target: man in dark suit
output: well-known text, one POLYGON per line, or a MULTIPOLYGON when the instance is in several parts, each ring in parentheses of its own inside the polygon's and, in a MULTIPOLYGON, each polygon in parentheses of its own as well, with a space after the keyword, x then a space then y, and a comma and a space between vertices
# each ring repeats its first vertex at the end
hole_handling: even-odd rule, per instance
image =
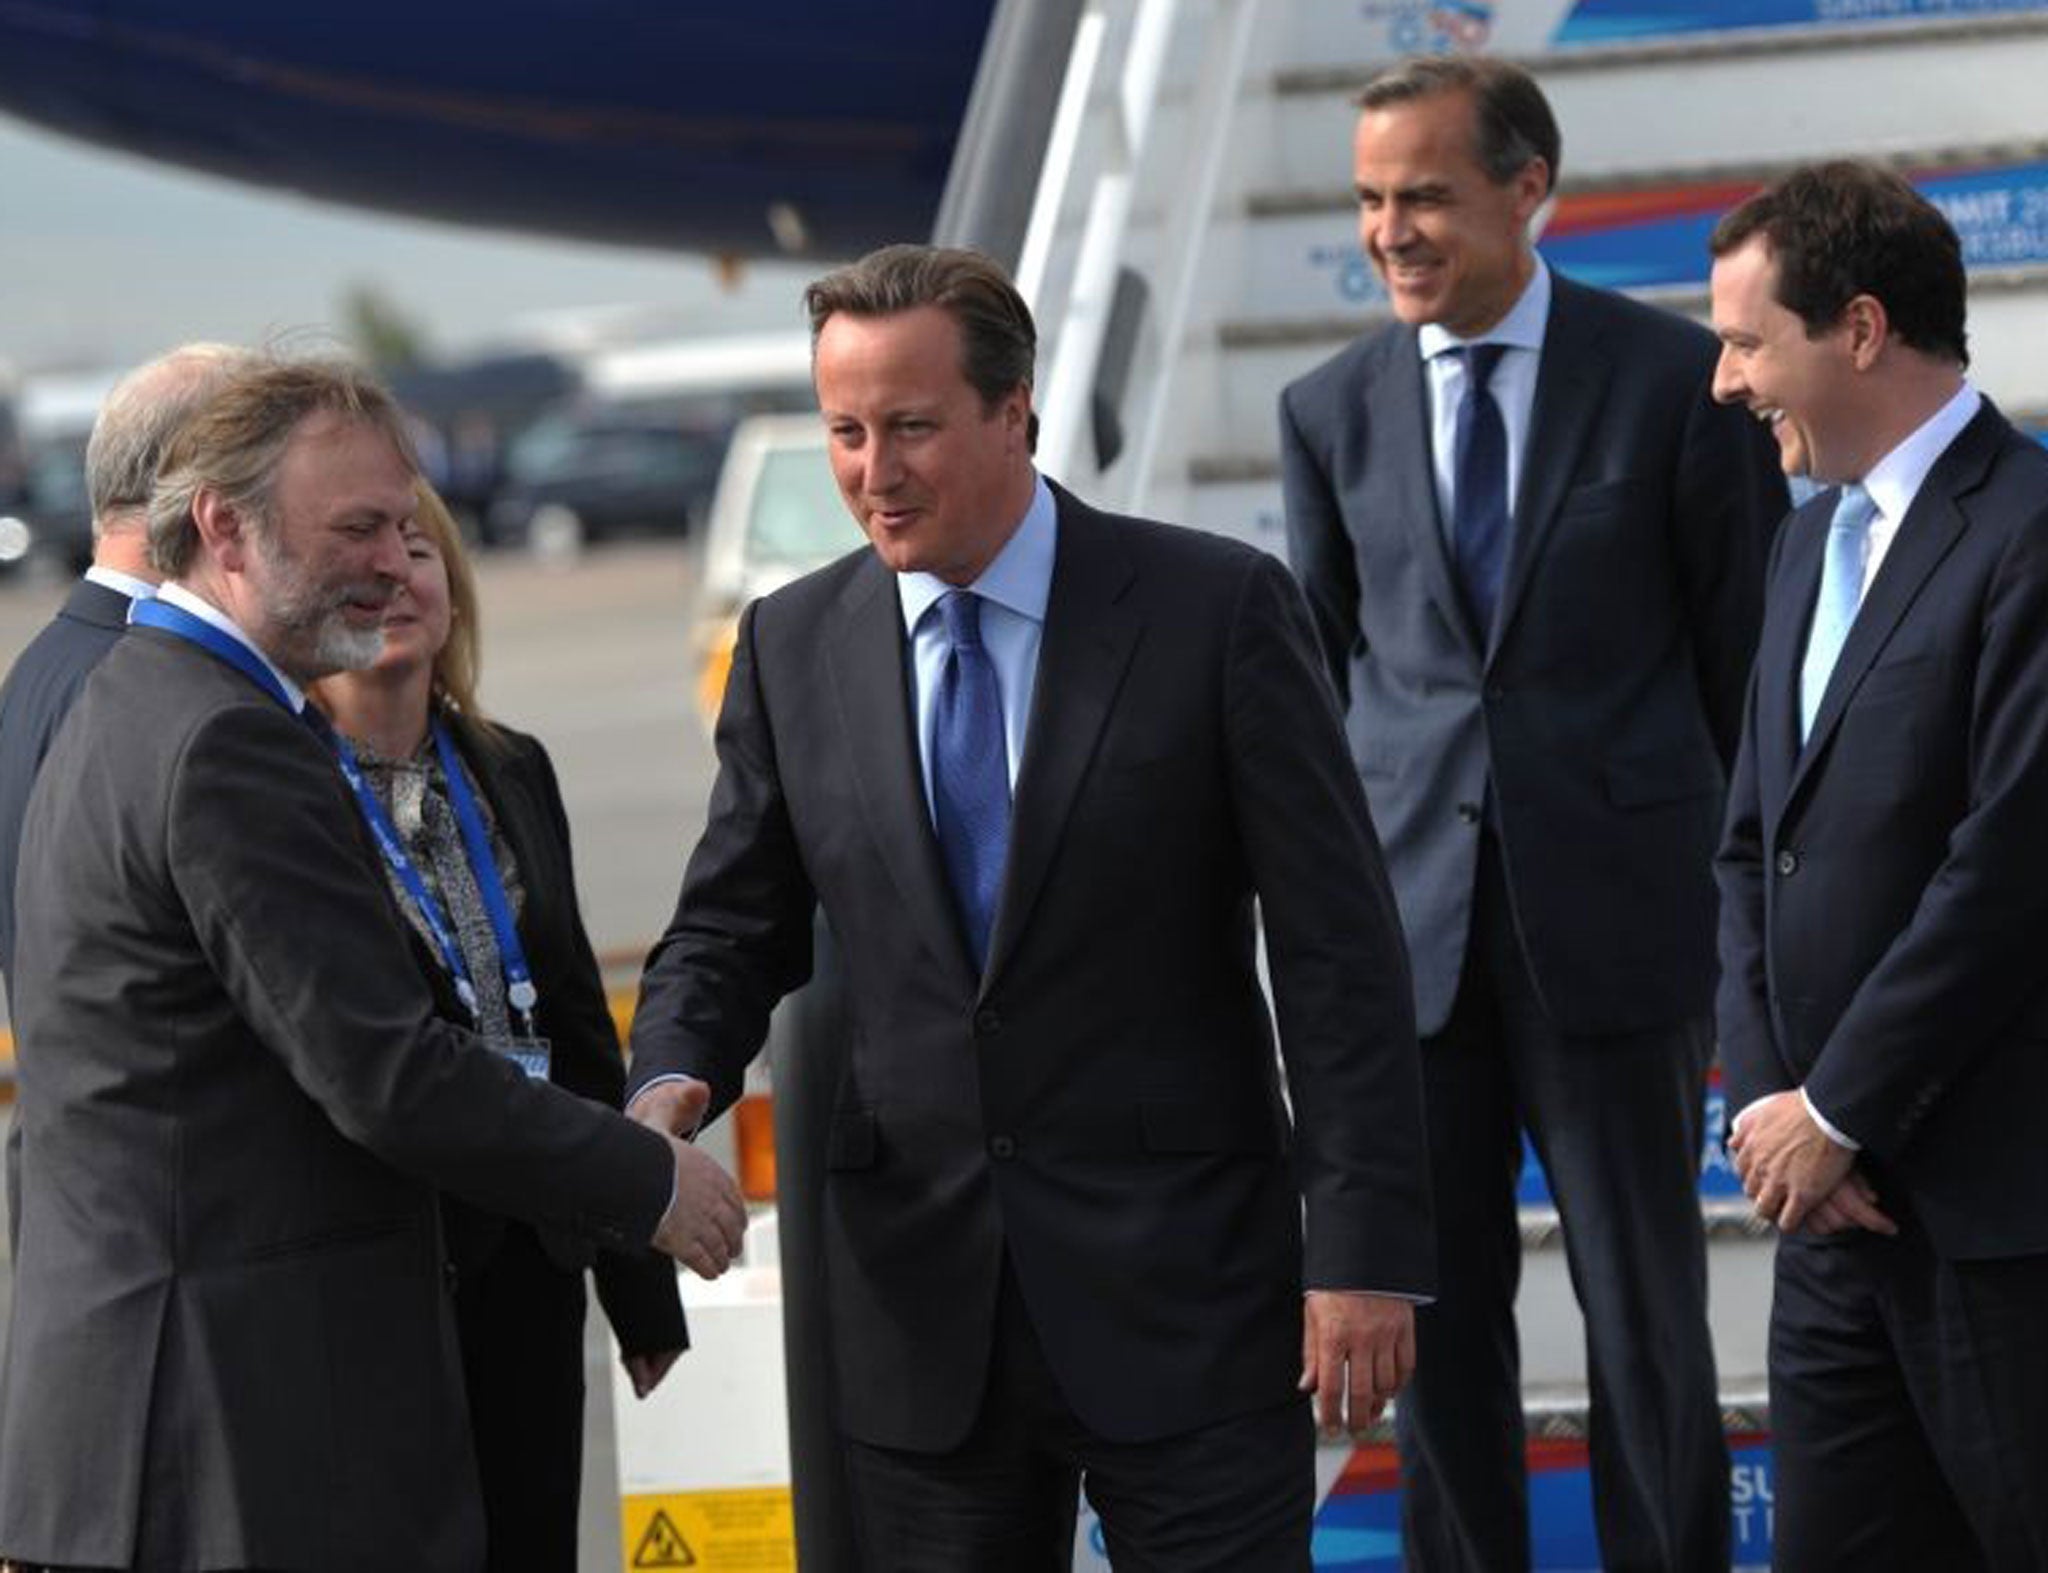
POLYGON ((12 977, 15 884, 21 825, 34 779, 52 739, 88 675, 125 629, 130 602, 137 596, 153 594, 158 577, 148 560, 147 507, 157 464, 167 440, 244 353, 227 346, 201 343, 182 346, 130 373, 110 391, 94 423, 85 458, 86 483, 93 513, 94 561, 52 620, 18 655, 0 692, 0 970, 12 977))
POLYGON ((1448 56, 1394 67, 1364 90, 1354 152, 1363 245, 1386 283, 1394 317, 1285 390, 1280 409, 1289 548, 1347 707, 1351 745, 1384 843, 1415 970, 1440 1262, 1440 1299, 1418 1316, 1418 1375, 1398 1414, 1405 1472, 1404 1542, 1411 1567, 1513 1570, 1529 1560, 1514 1294, 1520 1276, 1515 1183, 1525 1128, 1544 1164, 1588 1328, 1595 1517, 1607 1566, 1633 1570, 1726 1567, 1729 1514, 1696 1194, 1714 962, 1711 857, 1760 610, 1763 543, 1785 497, 1759 432, 1710 400, 1711 337, 1677 318, 1552 275, 1532 250, 1528 231, 1558 172, 1558 128, 1535 82, 1500 61, 1448 56))
MULTIPOLYGON (((0 690, 0 983, 12 988, 15 894, 22 823, 35 779, 48 748, 88 676, 125 629, 132 599, 154 594, 158 577, 148 559, 147 506, 158 462, 168 439, 244 353, 227 346, 198 343, 181 347, 133 371, 111 390, 94 423, 84 462, 95 533, 93 563, 46 627, 21 651, 0 690)), ((18 1115, 8 1128, 4 1160, 10 1246, 18 1240, 18 1185, 21 1124, 18 1115)))
POLYGON ((723 1269, 744 1225, 737 1191, 705 1158, 522 1073, 509 1056, 437 1019, 353 803, 303 708, 302 683, 377 655, 383 613, 402 572, 415 475, 389 396, 346 367, 266 364, 231 376, 170 443, 151 504, 151 555, 168 582, 92 675, 44 763, 26 817, 14 994, 24 1120, 20 1247, 0 1397, 0 1557, 76 1568, 383 1569, 474 1571, 484 1551, 445 1273, 435 1187, 615 1246, 653 1242, 707 1274, 723 1269))
POLYGON ((838 485, 873 546, 756 603, 744 617, 717 735, 720 774, 672 925, 651 956, 633 1033, 635 1113, 678 1127, 663 1105, 686 1096, 730 1103, 776 999, 809 972, 812 910, 821 904, 843 956, 851 1041, 832 1120, 823 1224, 833 1354, 855 1521, 868 1566, 895 1570, 1064 1568, 1082 1475, 1120 1568, 1306 1568, 1313 1494, 1310 1388, 1325 1425, 1364 1425, 1407 1374, 1414 1299, 1432 1288, 1409 987, 1390 895, 1297 589, 1273 559, 1207 535, 1099 513, 1040 479, 1032 463, 1033 324, 1009 281, 973 252, 889 247, 810 287, 816 382, 838 485), (1254 956, 1254 902, 1264 921, 1290 1104, 1284 1103, 1254 956))
POLYGON ((1799 169, 1723 218, 1713 237, 1713 319, 1724 346, 1715 391, 1770 425, 1787 468, 1827 486, 1786 523, 1771 562, 1767 611, 1718 869, 1722 896, 1719 1016, 1737 1166, 1759 1211, 1780 1227, 1769 1360, 1776 1453, 1775 1557, 1781 1567, 2048 1569, 2048 1148, 2038 1129, 2048 1098, 2048 996, 2039 956, 2048 896, 2048 458, 1966 382, 1965 277, 1958 237, 1937 210, 1892 173, 1840 162, 1799 169))

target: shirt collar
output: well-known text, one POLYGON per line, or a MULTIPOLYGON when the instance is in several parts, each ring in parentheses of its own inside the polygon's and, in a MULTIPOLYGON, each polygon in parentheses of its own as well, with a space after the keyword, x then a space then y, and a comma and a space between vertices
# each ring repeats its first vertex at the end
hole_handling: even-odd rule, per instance
POLYGON ((146 580, 106 566, 95 564, 86 568, 84 579, 135 600, 147 600, 155 597, 158 593, 157 586, 146 580))
POLYGON ((1498 323, 1472 340, 1460 338, 1438 323, 1423 324, 1418 333, 1419 350, 1425 360, 1475 344, 1493 343, 1540 352, 1546 327, 1553 286, 1547 264, 1537 255, 1531 277, 1513 307, 1498 323))
POLYGON ((1885 520, 1894 524, 1902 520, 1934 464, 1976 415, 1983 399, 1967 382, 1939 410, 1870 469, 1861 482, 1885 520))
POLYGON ((233 638, 251 651, 277 679, 294 713, 301 713, 305 705, 304 691, 274 663, 232 618, 182 585, 167 582, 156 591, 158 598, 191 614, 233 638))
MULTIPOLYGON (((1057 539, 1056 505, 1044 477, 1035 475, 1033 497, 1022 520, 993 561, 968 588, 984 598, 1035 622, 1043 623, 1049 599, 1057 539)), ((899 574, 896 579, 905 628, 914 631, 923 617, 942 596, 956 588, 934 574, 919 571, 899 574)))

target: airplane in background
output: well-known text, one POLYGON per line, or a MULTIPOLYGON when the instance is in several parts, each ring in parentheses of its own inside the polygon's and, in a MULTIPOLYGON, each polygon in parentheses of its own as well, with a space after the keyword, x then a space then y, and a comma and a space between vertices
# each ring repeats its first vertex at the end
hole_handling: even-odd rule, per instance
POLYGON ((0 111, 115 149, 317 198, 456 223, 735 258, 798 254, 845 256, 931 229, 995 0, 894 0, 857 6, 828 0, 740 0, 663 6, 639 0, 357 0, 346 8, 232 0, 0 0, 0 111))

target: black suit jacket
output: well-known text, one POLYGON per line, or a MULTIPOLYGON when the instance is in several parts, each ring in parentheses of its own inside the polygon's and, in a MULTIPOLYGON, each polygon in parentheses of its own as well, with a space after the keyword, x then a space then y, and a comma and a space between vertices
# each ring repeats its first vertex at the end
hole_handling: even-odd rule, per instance
POLYGON ((622 1245, 651 1239, 674 1185, 671 1155, 654 1134, 526 1077, 435 1017, 353 802, 313 733, 236 669, 171 634, 134 629, 94 671, 42 768, 24 829, 22 881, 38 898, 20 914, 14 994, 24 1136, 21 1239, 0 1395, 0 1556, 65 1566, 371 1568, 474 1573, 484 1550, 441 1242, 437 1190, 622 1245))
POLYGON ((1819 495, 1788 521, 1773 557, 1768 611, 1718 869, 1722 898, 1719 1027, 1732 1111, 1767 1093, 1803 1085, 1826 1118, 1863 1144, 1882 1193, 1904 1200, 1944 1256, 1991 1257, 2048 1251, 2048 1147, 2038 1128, 2048 1101, 2048 980, 2040 956, 2048 921, 2048 457, 1987 404, 1935 464, 1899 528, 1838 660, 1805 748, 1797 744, 1798 683, 1835 493, 1819 495))
POLYGON ((83 578, 71 590, 54 619, 19 653, 0 692, 0 965, 11 985, 15 927, 15 880, 19 862, 21 827, 34 781, 57 730, 89 674, 125 630, 130 600, 123 593, 83 578))
MULTIPOLYGON (((537 738, 499 725, 492 744, 456 716, 450 718, 451 731, 517 861, 525 896, 518 929, 540 998, 535 1027, 551 1044, 551 1078, 558 1087, 609 1107, 621 1106, 625 1065, 599 970, 580 912, 572 861, 569 823, 551 761, 537 738)), ((586 1236, 561 1228, 541 1228, 539 1238, 550 1259, 568 1273, 593 1268, 598 1294, 624 1353, 637 1354, 685 1347, 687 1338, 673 1262, 650 1249, 628 1253, 597 1249, 586 1236)), ((444 1203, 449 1252, 458 1272, 481 1265, 498 1246, 507 1228, 525 1227, 450 1197, 444 1203)), ((460 1025, 468 1022, 438 958, 409 927, 421 971, 432 983, 441 1016, 460 1025)))
POLYGON ((651 957, 633 1033, 633 1083, 678 1070, 705 1078, 730 1103, 776 999, 808 973, 813 905, 820 902, 844 957, 851 1041, 829 1136, 823 1231, 841 1428, 877 1444, 934 1450, 959 1442, 984 1395, 999 1278, 1006 1255, 1054 1373, 1082 1420, 1108 1438, 1146 1441, 1290 1398, 1299 1368, 1303 1285, 1428 1292, 1433 1274, 1409 985, 1389 890, 1297 590, 1274 559, 1201 533, 1101 514, 1058 491, 1058 549, 988 970, 978 978, 959 930, 921 786, 904 631, 894 577, 865 550, 757 603, 744 619, 717 736, 720 774, 673 922, 651 957), (1293 1112, 1284 1105, 1254 951, 1254 898, 1263 916, 1293 1112))
POLYGON ((1764 548, 1786 501, 1770 443, 1745 411, 1714 406, 1709 391, 1716 350, 1710 334, 1675 316, 1556 276, 1525 448, 1501 609, 1489 639, 1470 625, 1434 492, 1426 376, 1415 329, 1395 322, 1375 329, 1283 392, 1280 412, 1288 543, 1347 709, 1350 741, 1384 845, 1416 972, 1420 1030, 1433 1035, 1448 1019, 1466 951, 1482 808, 1489 801, 1529 968, 1551 1021, 1567 1034, 1613 1034, 1661 1027, 1709 1010, 1714 972, 1712 858, 1761 611, 1764 548))

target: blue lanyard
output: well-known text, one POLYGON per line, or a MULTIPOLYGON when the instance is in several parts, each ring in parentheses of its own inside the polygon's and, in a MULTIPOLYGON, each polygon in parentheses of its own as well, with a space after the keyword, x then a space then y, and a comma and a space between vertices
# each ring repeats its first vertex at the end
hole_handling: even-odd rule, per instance
MULTIPOLYGON (((493 930, 507 983, 507 999, 530 1037, 538 998, 510 910, 509 901, 480 814, 445 728, 437 720, 432 728, 451 803, 463 836, 468 859, 493 930)), ((338 732, 329 732, 339 767, 352 790, 388 867, 412 899, 450 972, 457 997, 474 1021, 479 1020, 479 1000, 466 963, 445 916, 406 849, 390 816, 365 778, 352 747, 338 732)))
POLYGON ((201 647, 246 674, 288 711, 299 713, 275 673, 248 645, 221 629, 190 612, 159 598, 133 600, 129 613, 129 623, 157 628, 201 647))

